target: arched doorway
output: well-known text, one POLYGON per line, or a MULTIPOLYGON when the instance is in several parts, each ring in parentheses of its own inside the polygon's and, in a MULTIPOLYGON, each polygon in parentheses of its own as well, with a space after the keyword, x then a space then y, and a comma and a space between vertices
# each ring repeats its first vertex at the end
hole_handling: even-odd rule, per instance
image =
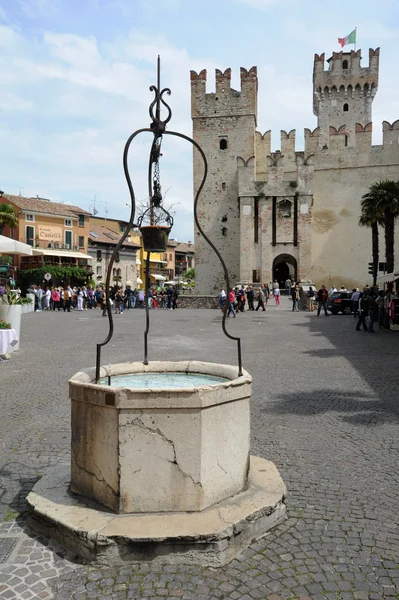
POLYGON ((279 284, 280 288, 285 289, 285 281, 289 278, 293 280, 293 281, 297 281, 297 263, 296 259, 292 256, 288 254, 281 254, 274 259, 273 264, 273 281, 276 280, 279 284))

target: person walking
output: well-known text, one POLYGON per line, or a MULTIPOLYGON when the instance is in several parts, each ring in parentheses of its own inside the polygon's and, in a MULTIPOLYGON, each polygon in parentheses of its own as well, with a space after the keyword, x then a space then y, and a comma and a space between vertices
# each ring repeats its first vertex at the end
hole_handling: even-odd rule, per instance
POLYGON ((263 311, 265 311, 265 296, 264 292, 262 288, 260 288, 259 287, 257 296, 258 304, 256 310, 257 311, 260 309, 258 308, 262 308, 263 311))
POLYGON ((358 313, 359 304, 360 292, 359 288, 355 288, 353 291, 351 298, 354 317, 355 318, 357 317, 358 313))
POLYGON ((36 295, 37 301, 37 308, 36 312, 42 312, 42 307, 43 291, 40 285, 39 285, 37 289, 36 295))
POLYGON ((356 327, 356 331, 360 331, 362 325, 364 331, 367 332, 368 330, 366 322, 366 319, 368 315, 368 308, 367 293, 364 289, 359 298, 358 307, 358 321, 356 327))
POLYGON ((173 294, 173 289, 171 285, 170 284, 167 290, 167 308, 171 310, 172 310, 173 294))
POLYGON ((314 311, 314 299, 315 293, 312 286, 310 286, 307 294, 309 309, 310 313, 314 311))
POLYGON ((378 321, 378 306, 376 302, 376 295, 375 288, 371 288, 371 290, 368 295, 367 300, 368 304, 369 320, 369 325, 368 329, 369 333, 375 333, 374 328, 374 323, 378 321))
POLYGON ((115 305, 115 314, 121 314, 121 309, 123 298, 122 291, 119 289, 118 288, 115 294, 115 301, 114 299, 115 305))
POLYGON ((292 311, 297 312, 299 312, 300 291, 298 285, 294 285, 296 286, 292 288, 291 296, 292 298, 292 311))
POLYGON ((318 308, 317 312, 317 316, 321 315, 320 314, 321 309, 323 306, 324 312, 326 317, 329 316, 327 312, 327 305, 328 293, 325 287, 325 285, 321 285, 323 286, 318 290, 317 295, 318 308))
POLYGON ((250 311, 254 311, 254 291, 251 285, 248 289, 247 292, 248 308, 250 311))
POLYGON ((226 293, 224 289, 221 289, 219 296, 219 306, 222 311, 226 300, 226 293))
POLYGON ((177 309, 178 305, 178 294, 179 296, 177 289, 175 289, 173 293, 173 299, 172 306, 173 310, 177 309))
POLYGON ((63 292, 63 309, 65 313, 66 309, 69 313, 70 311, 71 303, 71 299, 72 293, 69 288, 65 288, 63 292))
POLYGON ((103 316, 107 316, 107 296, 105 291, 104 289, 101 298, 102 317, 103 316))
POLYGON ((60 293, 58 289, 54 287, 51 293, 51 294, 53 306, 53 311, 55 311, 57 307, 59 312, 60 310, 60 293))
POLYGON ((229 292, 229 307, 227 317, 229 317, 231 312, 233 314, 233 318, 237 317, 236 316, 235 308, 236 296, 235 291, 231 288, 229 292))
POLYGON ((291 291, 292 283, 290 278, 287 278, 286 282, 285 280, 285 286, 288 298, 289 297, 291 296, 291 291))
POLYGON ((51 292, 49 287, 47 287, 45 292, 44 295, 44 309, 46 310, 50 310, 50 304, 51 296, 51 292))
POLYGON ((83 311, 83 302, 84 298, 83 291, 81 288, 78 288, 77 293, 77 310, 79 311, 83 311))
POLYGON ((280 292, 279 285, 276 280, 275 283, 273 285, 273 292, 275 301, 275 305, 278 306, 280 305, 280 292))
POLYGON ((139 290, 138 294, 138 298, 139 306, 140 308, 144 308, 145 295, 143 290, 139 290))

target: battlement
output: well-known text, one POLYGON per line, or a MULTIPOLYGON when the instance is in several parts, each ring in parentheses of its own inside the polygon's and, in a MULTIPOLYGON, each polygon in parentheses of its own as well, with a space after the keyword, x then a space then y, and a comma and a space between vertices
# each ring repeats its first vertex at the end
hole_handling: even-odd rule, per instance
POLYGON ((207 93, 206 89, 207 77, 207 72, 205 69, 198 73, 190 70, 192 117, 194 119, 200 117, 211 117, 253 115, 256 120, 257 108, 257 92, 258 88, 257 69, 255 66, 248 70, 242 67, 240 70, 240 81, 241 87, 240 91, 234 90, 231 86, 231 69, 229 68, 223 72, 218 69, 215 70, 216 84, 216 93, 207 93))
POLYGON ((373 146, 372 141, 372 122, 364 124, 356 123, 353 132, 349 132, 345 124, 339 127, 330 126, 326 134, 318 127, 312 131, 308 128, 304 128, 305 151, 297 151, 295 147, 296 137, 296 129, 289 132, 281 130, 281 150, 271 151, 271 131, 269 130, 263 134, 257 131, 255 140, 256 146, 256 180, 261 181, 267 180, 269 169, 274 168, 286 173, 296 173, 303 165, 308 166, 312 164, 320 165, 326 163, 337 166, 343 162, 348 166, 373 161, 372 155, 379 156, 382 161, 389 161, 393 156, 399 158, 399 119, 392 124, 386 121, 383 122, 383 145, 373 146))
POLYGON ((374 98, 378 88, 379 72, 379 63, 380 49, 369 49, 369 64, 366 68, 361 66, 361 50, 348 52, 334 52, 328 60, 329 69, 325 70, 325 54, 315 54, 313 76, 314 106, 314 114, 318 116, 320 111, 320 103, 326 102, 330 104, 340 100, 342 101, 349 100, 362 103, 374 98))

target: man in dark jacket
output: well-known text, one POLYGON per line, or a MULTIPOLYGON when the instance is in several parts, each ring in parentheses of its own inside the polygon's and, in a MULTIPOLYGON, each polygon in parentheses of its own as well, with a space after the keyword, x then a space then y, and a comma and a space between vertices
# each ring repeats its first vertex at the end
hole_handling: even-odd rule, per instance
POLYGON ((317 317, 318 315, 319 317, 322 306, 324 308, 324 312, 326 317, 329 316, 327 312, 327 305, 328 293, 325 287, 325 285, 321 285, 323 286, 318 290, 317 294, 317 298, 318 306, 317 317))
POLYGON ((361 292, 358 302, 358 312, 359 316, 356 328, 357 331, 360 331, 362 325, 364 331, 368 331, 365 318, 368 316, 368 302, 367 293, 364 289, 362 294, 361 292))
POLYGON ((367 302, 368 302, 369 322, 369 326, 368 331, 371 333, 375 333, 374 328, 374 323, 378 321, 378 306, 376 300, 377 295, 376 291, 373 287, 368 295, 367 302))

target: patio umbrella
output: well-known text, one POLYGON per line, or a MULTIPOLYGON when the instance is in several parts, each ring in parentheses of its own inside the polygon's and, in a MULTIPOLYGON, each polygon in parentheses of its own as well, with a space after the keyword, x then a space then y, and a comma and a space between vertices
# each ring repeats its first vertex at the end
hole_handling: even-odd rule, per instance
POLYGON ((13 254, 28 255, 32 255, 32 247, 29 245, 7 237, 0 235, 0 254, 13 254))

